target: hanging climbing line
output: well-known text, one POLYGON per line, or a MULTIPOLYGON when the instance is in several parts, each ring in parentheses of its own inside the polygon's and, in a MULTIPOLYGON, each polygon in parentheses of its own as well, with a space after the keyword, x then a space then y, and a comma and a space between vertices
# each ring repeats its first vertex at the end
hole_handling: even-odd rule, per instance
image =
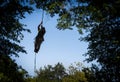
POLYGON ((36 72, 36 54, 35 52, 34 63, 34 72, 36 72))
MULTIPOLYGON (((34 63, 34 76, 36 76, 36 54, 35 52, 34 63)), ((35 82, 37 82, 37 78, 35 78, 35 82)))
MULTIPOLYGON (((43 37, 46 31, 45 30, 45 26, 44 28, 42 24, 41 26, 43 27, 39 29, 41 29, 41 31, 39 31, 39 32, 35 39, 35 48, 34 53, 35 51, 34 64, 34 72, 36 75, 36 69, 37 71, 36 66, 36 52, 37 54, 40 48, 41 43, 45 40, 44 39, 43 37)), ((42 15, 42 22, 40 23, 43 23, 44 15, 44 10, 43 8, 42 15)), ((40 24, 39 23, 39 25, 40 25, 40 24)))
POLYGON ((43 23, 44 15, 44 10, 42 10, 42 21, 43 23))

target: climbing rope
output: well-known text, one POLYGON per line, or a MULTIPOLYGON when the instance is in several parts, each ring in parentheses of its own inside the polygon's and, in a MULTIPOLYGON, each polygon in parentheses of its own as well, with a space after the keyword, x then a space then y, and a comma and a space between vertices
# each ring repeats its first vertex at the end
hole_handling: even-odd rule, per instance
POLYGON ((44 15, 44 9, 42 12, 42 21, 43 23, 44 15))
MULTIPOLYGON (((35 44, 34 45, 35 45, 34 53, 35 52, 35 57, 34 57, 34 76, 36 76, 36 71, 38 70, 36 69, 36 53, 38 53, 39 50, 42 42, 44 41, 44 37, 43 36, 44 36, 45 32, 47 32, 45 31, 45 27, 44 28, 42 24, 43 24, 43 19, 44 19, 44 9, 42 9, 42 20, 41 20, 41 24, 39 24, 39 26, 38 26, 39 29, 39 26, 41 27, 40 30, 38 29, 38 35, 36 36, 36 38, 35 38, 35 44), (41 25, 41 26, 40 25, 41 25)), ((37 78, 35 78, 35 82, 37 82, 37 78)))
POLYGON ((34 63, 34 72, 36 72, 36 54, 35 52, 34 63))
MULTIPOLYGON (((34 63, 34 72, 36 75, 36 50, 35 52, 34 63)), ((43 8, 42 15, 42 22, 43 24, 44 14, 44 10, 43 8)), ((40 45, 39 44, 39 46, 40 46, 40 45)), ((38 52, 38 51, 37 50, 37 52, 38 52)))

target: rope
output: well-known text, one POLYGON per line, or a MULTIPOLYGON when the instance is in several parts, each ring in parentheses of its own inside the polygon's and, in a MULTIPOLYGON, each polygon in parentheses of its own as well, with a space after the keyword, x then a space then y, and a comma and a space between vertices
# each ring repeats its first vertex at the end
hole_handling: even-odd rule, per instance
MULTIPOLYGON (((34 63, 34 75, 35 73, 34 77, 36 74, 36 54, 35 52, 34 63)), ((37 77, 35 77, 35 82, 37 82, 37 77)))
POLYGON ((36 72, 36 54, 35 52, 34 64, 34 72, 36 72))
MULTIPOLYGON (((34 72, 36 72, 36 54, 35 52, 34 63, 34 72)), ((43 8, 42 15, 42 21, 43 23, 44 15, 44 10, 43 8)))
POLYGON ((43 23, 44 15, 44 9, 42 12, 42 21, 43 23))

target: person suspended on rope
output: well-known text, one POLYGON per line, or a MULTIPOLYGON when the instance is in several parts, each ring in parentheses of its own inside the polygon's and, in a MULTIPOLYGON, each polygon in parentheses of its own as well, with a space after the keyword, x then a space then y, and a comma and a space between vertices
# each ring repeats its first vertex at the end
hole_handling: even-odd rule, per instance
POLYGON ((42 42, 44 41, 44 36, 46 32, 45 27, 43 27, 42 23, 44 22, 41 22, 38 26, 38 33, 35 39, 35 44, 34 45, 35 47, 34 52, 37 53, 38 53, 39 50, 42 42))

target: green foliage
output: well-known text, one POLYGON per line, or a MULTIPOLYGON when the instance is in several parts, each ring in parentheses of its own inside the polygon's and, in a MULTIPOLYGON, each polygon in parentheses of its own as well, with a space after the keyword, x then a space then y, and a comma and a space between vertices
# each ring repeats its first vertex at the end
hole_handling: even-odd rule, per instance
MULTIPOLYGON (((120 11, 119 12, 120 6, 120 0, 66 0, 60 3, 63 5, 58 5, 59 11, 56 10, 58 10, 55 6, 57 5, 55 4, 59 4, 59 1, 55 0, 56 1, 50 0, 46 0, 47 3, 45 3, 44 8, 49 14, 53 16, 53 15, 58 14, 59 17, 57 26, 59 30, 60 29, 72 29, 71 26, 73 26, 77 27, 79 32, 82 33, 82 30, 85 29, 89 30, 90 34, 85 38, 84 37, 85 41, 89 42, 88 52, 86 55, 90 56, 89 57, 87 60, 88 62, 92 61, 97 60, 101 67, 99 68, 95 66, 94 65, 92 69, 94 70, 97 79, 104 82, 110 82, 108 81, 118 82, 120 81, 119 77, 120 73, 120 55, 119 51, 120 44, 119 46, 120 38, 118 34, 120 33, 120 11), (51 3, 53 4, 50 4, 51 3), (55 12, 56 11, 58 12, 55 12)), ((37 5, 39 5, 38 3, 37 5)))
POLYGON ((6 55, 4 56, 5 55, 0 55, 0 82, 23 82, 24 80, 24 76, 26 73, 23 74, 22 71, 25 71, 20 67, 18 67, 16 63, 12 60, 11 59, 10 57, 6 55))
MULTIPOLYGON (((54 16, 57 14, 59 16, 58 21, 57 28, 61 30, 61 29, 65 30, 63 29, 72 29, 70 30, 74 29, 70 26, 76 26, 78 29, 79 33, 82 33, 82 29, 87 29, 87 28, 95 25, 96 24, 93 20, 90 16, 91 16, 92 12, 90 12, 93 7, 92 6, 89 10, 88 8, 89 4, 88 6, 88 1, 74 0, 75 1, 71 0, 64 0, 60 1, 56 0, 47 0, 43 2, 38 0, 36 0, 36 5, 38 8, 42 8, 43 9, 53 17, 54 16), (94 22, 94 24, 92 23, 94 22)), ((98 14, 101 12, 97 13, 98 14)))
MULTIPOLYGON (((68 75, 66 79, 70 78, 74 78, 74 74, 77 78, 77 80, 81 78, 76 76, 81 76, 85 82, 88 81, 92 82, 96 81, 101 82, 109 81, 118 82, 120 81, 119 77, 120 73, 120 54, 119 50, 120 44, 120 39, 119 35, 120 31, 120 10, 119 12, 120 6, 120 0, 61 0, 63 1, 55 0, 30 0, 31 5, 32 4, 36 3, 36 7, 44 10, 52 16, 59 15, 57 27, 59 29, 73 29, 72 26, 78 27, 77 28, 80 34, 81 33, 83 29, 88 30, 89 30, 90 34, 85 38, 83 39, 88 42, 89 42, 88 52, 86 55, 90 56, 87 60, 88 62, 92 61, 97 60, 101 67, 99 69, 98 67, 94 65, 91 69, 91 70, 85 69, 84 72, 81 70, 77 70, 73 67, 72 71, 73 73, 72 75, 68 75), (90 81, 90 77, 94 77, 94 75, 97 79, 98 80, 93 80, 96 78, 92 78, 90 81), (92 71, 94 74, 90 73, 92 69, 92 71), (85 79, 88 78, 87 80, 85 79)), ((19 77, 20 72, 18 71, 18 67, 13 60, 10 59, 10 55, 13 55, 18 56, 18 53, 21 52, 26 53, 26 52, 23 47, 19 46, 20 45, 18 43, 22 40, 24 36, 23 37, 22 31, 30 31, 27 29, 23 28, 24 25, 19 22, 19 19, 25 18, 24 17, 25 12, 31 13, 32 11, 31 7, 27 3, 30 1, 24 0, 2 0, 0 3, 0 11, 3 13, 0 13, 0 28, 1 26, 0 33, 0 58, 1 56, 0 64, 2 65, 0 73, 0 77, 4 80, 8 81, 9 82, 14 75, 10 76, 6 74, 10 74, 12 73, 8 71, 5 70, 8 69, 9 69, 13 67, 16 71, 18 73, 14 73, 12 74, 17 74, 19 77), (9 63, 5 61, 7 60, 1 59, 5 57, 8 59, 9 63), (7 68, 4 70, 6 71, 3 71, 5 67, 7 68), (8 63, 8 67, 7 64, 5 63, 8 63)), ((51 79, 51 78, 57 81, 57 80, 61 81, 60 77, 61 78, 64 77, 64 71, 62 75, 61 69, 62 70, 63 70, 62 66, 56 65, 56 67, 49 66, 44 69, 41 69, 40 73, 41 74, 37 73, 39 78, 39 74, 41 78, 38 79, 41 80, 47 81, 51 79), (47 78, 44 77, 46 76, 47 78)))
POLYGON ((28 76, 30 77, 25 78, 25 82, 36 82, 36 77, 32 77, 28 76))
POLYGON ((99 27, 94 28, 92 29, 90 34, 86 38, 87 41, 90 42, 88 49, 89 49, 88 53, 86 55, 88 54, 89 56, 90 57, 86 60, 89 62, 94 60, 98 60, 96 61, 101 65, 101 69, 96 72, 100 71, 99 72, 98 74, 99 78, 104 79, 103 81, 120 81, 119 77, 120 71, 120 48, 119 50, 120 44, 120 36, 119 38, 120 28, 118 27, 120 24, 120 20, 118 19, 116 19, 116 21, 112 19, 110 20, 100 24, 99 27))
POLYGON ((36 80, 38 82, 97 82, 94 76, 94 71, 90 70, 90 68, 85 68, 82 63, 78 62, 78 63, 71 64, 68 69, 65 69, 63 65, 60 63, 59 63, 54 66, 48 65, 43 68, 40 68, 39 72, 38 70, 37 72, 37 76, 33 78, 30 79, 29 77, 29 81, 31 82, 34 82, 36 80))
MULTIPOLYGON (((120 55, 118 54, 120 54, 119 50, 120 44, 120 39, 119 35, 120 31, 120 16, 118 8, 120 8, 120 0, 115 0, 117 1, 111 0, 109 2, 106 0, 104 1, 99 1, 99 3, 95 1, 91 2, 91 6, 96 7, 98 12, 99 11, 100 11, 103 19, 98 25, 99 26, 95 26, 90 30, 90 34, 84 39, 88 42, 89 42, 88 53, 86 55, 90 56, 89 57, 87 60, 88 62, 96 60, 100 65, 102 67, 98 68, 97 66, 93 65, 92 69, 94 69, 95 70, 96 78, 102 82, 106 82, 110 81, 114 82, 118 82, 120 81, 119 77, 120 73, 120 57, 119 59, 120 55), (100 5, 95 5, 98 4, 100 5)), ((99 15, 98 17, 95 18, 99 18, 99 15)))
POLYGON ((30 32, 30 30, 23 28, 24 25, 19 22, 19 19, 25 18, 24 17, 25 12, 31 13, 32 11, 32 9, 26 5, 22 3, 24 2, 22 1, 12 0, 8 1, 5 0, 1 2, 0 5, 1 5, 0 7, 0 11, 3 13, 0 13, 0 28, 1 26, 0 35, 1 35, 0 38, 0 45, 1 43, 0 50, 1 50, 0 53, 2 54, 6 54, 6 55, 10 54, 14 54, 14 55, 18 56, 18 53, 21 52, 25 53, 27 52, 23 49, 24 48, 20 46, 16 43, 20 42, 20 40, 22 40, 24 36, 23 37, 22 31, 26 31, 30 32))
POLYGON ((88 82, 87 79, 86 77, 85 79, 85 75, 84 72, 83 72, 77 71, 79 72, 75 72, 74 75, 68 75, 68 76, 63 78, 63 82, 88 82))
POLYGON ((37 73, 37 79, 38 81, 51 82, 61 82, 61 80, 66 74, 64 66, 60 63, 56 64, 53 68, 51 65, 45 66, 42 70, 42 67, 37 73))
POLYGON ((68 75, 65 77, 64 77, 62 81, 65 82, 88 82, 86 76, 85 78, 85 73, 81 70, 84 68, 83 64, 79 62, 77 64, 75 61, 75 65, 71 64, 69 67, 68 71, 68 75))
POLYGON ((59 16, 58 21, 57 28, 60 29, 72 29, 72 26, 74 26, 78 28, 79 33, 82 33, 82 29, 88 30, 89 28, 93 27, 98 26, 99 23, 113 16, 118 17, 120 16, 119 7, 120 9, 120 0, 61 0, 63 1, 55 0, 48 0, 42 1, 44 0, 38 1, 40 0, 35 0, 36 6, 39 8, 43 9, 53 17, 54 16, 57 14, 59 16))
POLYGON ((10 82, 10 79, 2 73, 0 73, 0 81, 5 82, 10 82))
POLYGON ((18 56, 18 53, 23 52, 21 53, 26 53, 26 52, 23 47, 19 45, 20 41, 23 39, 24 35, 21 33, 24 31, 30 32, 29 28, 28 30, 22 27, 26 25, 20 23, 19 20, 23 18, 25 18, 24 15, 26 12, 31 13, 33 9, 29 6, 28 7, 28 2, 25 0, 1 0, 0 3, 0 29, 1 27, 0 32, 0 82, 23 82, 24 80, 24 74, 27 74, 22 72, 24 71, 24 70, 16 64, 14 60, 11 59, 12 54, 13 55, 18 56))

